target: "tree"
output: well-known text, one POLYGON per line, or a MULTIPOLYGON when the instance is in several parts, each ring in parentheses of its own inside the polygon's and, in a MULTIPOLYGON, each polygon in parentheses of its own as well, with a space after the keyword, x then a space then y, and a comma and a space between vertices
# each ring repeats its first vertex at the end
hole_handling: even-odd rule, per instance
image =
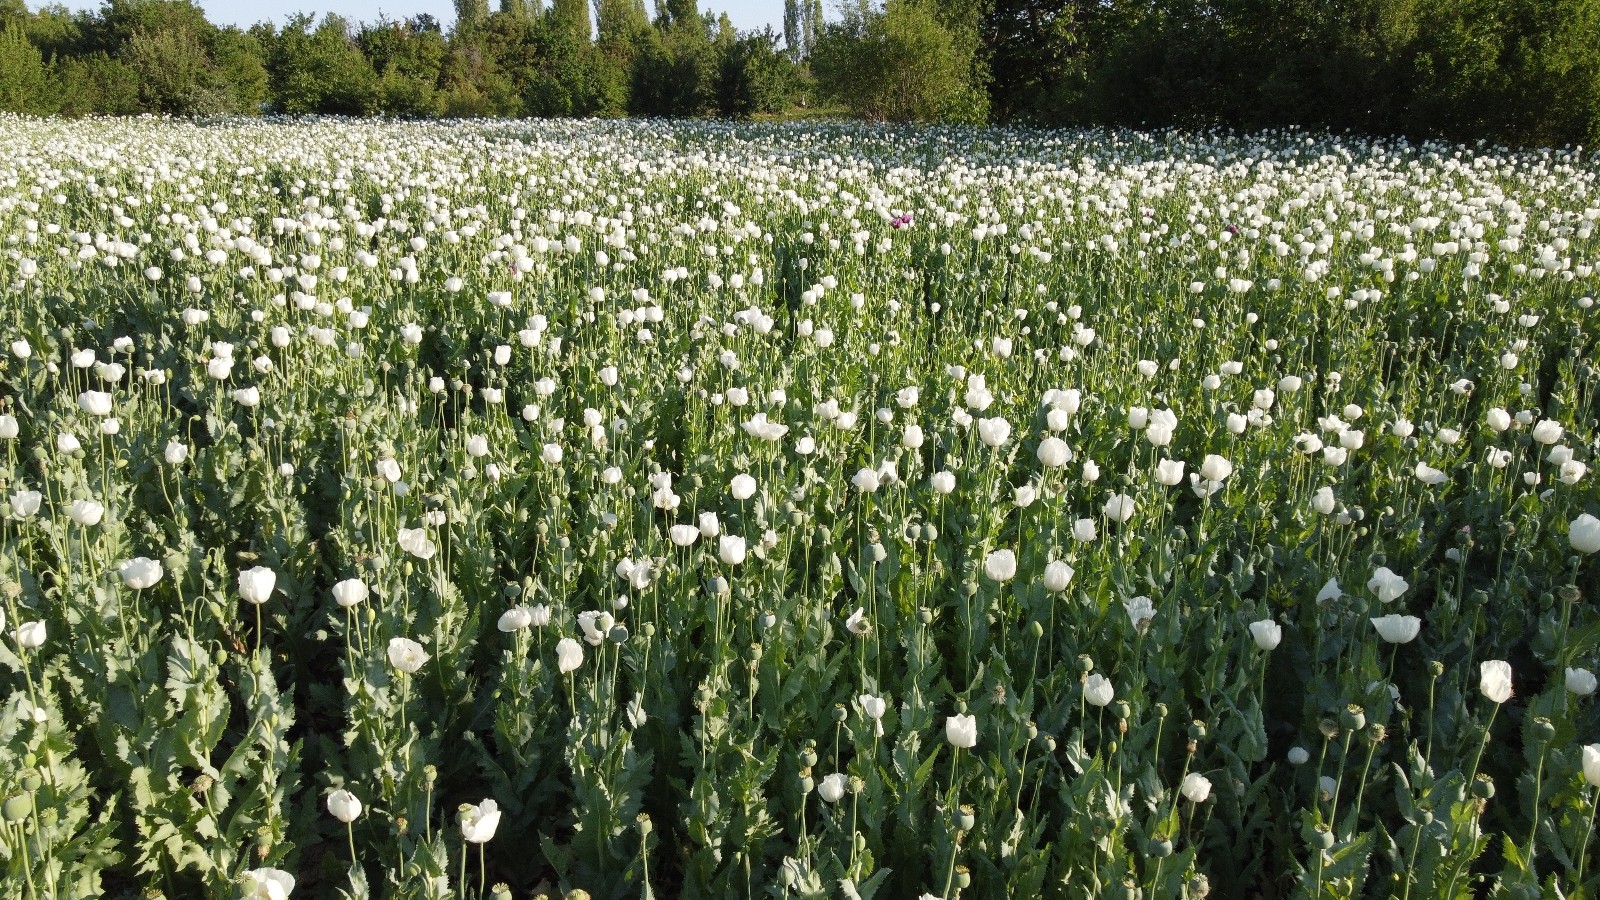
POLYGON ((122 48, 121 60, 139 79, 139 101, 146 110, 179 115, 218 113, 219 100, 209 88, 209 63, 197 38, 186 29, 164 29, 148 31, 141 28, 134 31, 122 48))
POLYGON ((131 115, 141 112, 138 98, 140 86, 139 77, 119 60, 98 52, 86 55, 58 57, 51 66, 50 80, 56 113, 68 116, 79 116, 92 114, 131 115))
POLYGON ((588 0, 553 0, 549 16, 551 26, 563 30, 575 40, 585 43, 592 41, 593 33, 588 0))
POLYGON ((52 111, 45 107, 45 69, 43 59, 38 49, 31 44, 21 26, 13 20, 0 33, 0 111, 42 114, 52 111))
POLYGON ((658 26, 637 56, 631 75, 630 112, 643 115, 684 117, 705 115, 716 107, 717 54, 704 20, 698 17, 690 21, 673 22, 658 19, 658 26))
POLYGON ((982 36, 993 78, 988 87, 991 106, 1000 118, 1042 120, 1049 124, 1071 119, 1081 87, 1084 62, 1096 16, 1103 13, 1104 6, 1094 0, 992 0, 982 22, 982 36))
POLYGON ((210 43, 209 54, 215 68, 215 76, 230 96, 229 111, 249 115, 259 114, 269 98, 269 76, 266 68, 263 49, 255 36, 232 26, 216 30, 210 43))
POLYGON ((417 17, 401 22, 380 21, 376 24, 363 27, 357 37, 357 44, 378 76, 381 108, 387 114, 405 117, 433 116, 439 112, 438 86, 448 48, 435 22, 417 17))
POLYGON ((803 57, 805 49, 802 36, 801 15, 801 0, 785 0, 785 6, 783 24, 785 45, 786 51, 792 59, 798 61, 803 57))
POLYGON ((642 0, 596 0, 598 38, 595 45, 599 55, 597 74, 601 87, 602 100, 598 113, 608 116, 625 116, 629 108, 631 74, 641 48, 647 44, 651 28, 642 0))
POLYGON ((748 33, 737 38, 722 56, 718 84, 717 108, 722 115, 738 118, 748 118, 754 115, 780 112, 787 106, 793 96, 798 78, 798 67, 786 52, 778 49, 778 36, 769 29, 759 33, 748 33))
POLYGON ((455 0, 455 11, 456 15, 455 30, 460 31, 468 31, 484 22, 489 16, 489 9, 488 0, 455 0))
POLYGON ((269 52, 272 102, 277 110, 290 114, 320 113, 362 115, 378 111, 381 102, 377 76, 350 34, 346 20, 329 13, 314 29, 310 15, 300 14, 290 18, 276 38, 269 52))
POLYGON ((459 117, 509 116, 521 115, 523 110, 522 91, 526 81, 533 36, 537 23, 520 16, 497 13, 492 15, 480 26, 464 34, 459 28, 451 38, 440 76, 440 101, 444 115, 459 117))
POLYGON ((88 46, 85 40, 85 25, 93 21, 90 13, 75 13, 59 3, 42 6, 37 13, 22 20, 29 39, 39 50, 46 60, 69 55, 78 56, 94 53, 97 48, 88 46))
POLYGON ((982 121, 986 112, 985 99, 972 83, 972 52, 962 49, 925 0, 889 0, 883 10, 869 10, 863 15, 851 14, 843 23, 827 28, 812 60, 820 89, 858 114, 869 118, 896 121, 982 121))

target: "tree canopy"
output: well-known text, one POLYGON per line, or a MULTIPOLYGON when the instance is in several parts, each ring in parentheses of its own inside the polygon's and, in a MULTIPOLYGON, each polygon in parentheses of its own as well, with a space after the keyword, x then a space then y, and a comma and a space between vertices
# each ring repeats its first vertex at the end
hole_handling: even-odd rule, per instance
POLYGON ((58 4, 31 11, 22 0, 0 0, 0 109, 37 114, 258 114, 264 112, 407 116, 756 116, 816 105, 874 120, 1259 127, 1285 125, 1526 144, 1592 143, 1600 139, 1600 0, 1352 0, 1336 3, 1285 0, 854 0, 827 22, 820 0, 785 0, 782 32, 737 32, 726 19, 689 0, 658 0, 650 14, 640 0, 497 0, 456 0, 456 21, 448 33, 429 15, 367 23, 305 15, 243 29, 214 25, 192 0, 106 0, 99 9, 74 12, 58 4))

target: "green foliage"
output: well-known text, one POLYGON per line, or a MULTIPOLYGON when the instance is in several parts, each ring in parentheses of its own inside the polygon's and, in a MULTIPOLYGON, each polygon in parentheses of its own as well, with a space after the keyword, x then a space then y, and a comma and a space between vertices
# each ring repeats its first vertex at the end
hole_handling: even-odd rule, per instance
POLYGON ((458 32, 465 33, 483 23, 490 13, 488 0, 455 0, 456 28, 458 32))
MULTIPOLYGON (((0 881, 23 897, 234 897, 241 874, 270 866, 295 874, 298 897, 472 898, 503 879, 515 895, 955 897, 1535 897, 1594 893, 1599 634, 1600 508, 1594 154, 1261 134, 675 123, 37 121, 4 116, 0 200, 13 204, 0 349, 0 881), (504 817, 487 846, 465 844, 456 813, 489 797, 504 817), (347 829, 326 802, 335 788, 355 792, 364 808, 347 829), (388 651, 399 638, 429 656, 408 674, 388 651), (1404 644, 1374 618, 1415 615, 1404 644), (276 574, 271 592, 241 590, 256 566, 276 574), (1480 676, 1489 660, 1509 669, 1516 687, 1480 676)), ((597 59, 566 30, 500 13, 448 48, 494 60, 499 69, 445 71, 455 109, 491 108, 536 58, 597 59)), ((360 35, 363 52, 395 69, 432 29, 413 24, 360 35)), ((782 56, 771 34, 745 52, 782 56)))
POLYGON ((857 116, 891 121, 982 121, 986 114, 986 99, 973 81, 974 47, 959 38, 961 33, 946 26, 927 0, 890 0, 881 11, 875 9, 830 27, 819 41, 811 62, 821 90, 828 96, 847 105, 857 116))
POLYGON ((423 27, 423 23, 413 19, 402 22, 381 21, 377 24, 363 27, 357 39, 362 52, 378 75, 383 113, 388 115, 411 118, 435 115, 439 110, 438 84, 449 47, 439 31, 423 27))
POLYGON ((658 29, 638 51, 631 72, 630 113, 651 116, 688 117, 707 115, 715 110, 717 99, 718 59, 715 45, 703 20, 697 18, 658 29))
POLYGON ((548 15, 549 27, 562 33, 573 42, 587 43, 591 40, 592 27, 589 9, 589 0, 553 0, 551 9, 548 15))
POLYGON ((270 96, 270 82, 261 45, 256 36, 232 27, 217 30, 211 40, 209 49, 216 76, 231 95, 229 111, 238 114, 253 115, 259 113, 270 96))
POLYGON ((778 49, 778 37, 770 31, 746 35, 738 39, 721 57, 717 106, 721 115, 736 118, 748 118, 754 115, 779 113, 792 102, 798 85, 799 69, 788 54, 778 49))
POLYGON ((849 0, 840 5, 841 21, 825 22, 821 0, 784 0, 781 37, 736 31, 727 16, 686 0, 579 0, 456 0, 456 26, 446 35, 430 15, 354 27, 338 17, 297 16, 281 28, 263 22, 245 31, 214 26, 194 0, 106 0, 98 10, 72 10, 58 3, 30 12, 24 0, 0 0, 0 33, 18 27, 25 41, 7 38, 0 67, 0 104, 26 113, 206 115, 272 112, 402 116, 747 116, 839 113, 883 121, 1008 122, 1043 125, 1318 127, 1335 130, 1536 145, 1600 142, 1600 0, 1349 0, 1216 0, 849 0), (771 59, 777 47, 794 67, 771 59))
POLYGON ((56 92, 56 113, 69 116, 79 116, 92 114, 131 115, 141 111, 139 76, 121 61, 101 53, 60 57, 53 64, 50 80, 56 92))
POLYGON ((121 60, 138 80, 140 106, 145 109, 176 115, 220 115, 234 110, 229 85, 216 74, 198 35, 186 29, 165 29, 154 31, 138 29, 132 33, 121 54, 121 60))
POLYGON ((1600 135, 1600 92, 1595 91, 1600 55, 1600 5, 1590 0, 1424 3, 1413 0, 1361 0, 1338 4, 1237 0, 1204 6, 1170 0, 1055 3, 1048 0, 998 0, 983 14, 985 47, 995 78, 989 89, 996 113, 1005 118, 1055 124, 1086 121, 1163 124, 1318 125, 1372 132, 1546 144, 1592 140, 1600 135))
POLYGON ((378 111, 382 100, 377 77, 370 62, 361 52, 345 21, 331 13, 314 27, 310 15, 293 16, 273 39, 268 53, 272 104, 276 111, 293 114, 320 113, 363 115, 378 111))
POLYGON ((14 21, 7 24, 0 33, 0 110, 13 112, 42 113, 52 111, 44 106, 45 66, 40 52, 29 40, 20 25, 14 21))

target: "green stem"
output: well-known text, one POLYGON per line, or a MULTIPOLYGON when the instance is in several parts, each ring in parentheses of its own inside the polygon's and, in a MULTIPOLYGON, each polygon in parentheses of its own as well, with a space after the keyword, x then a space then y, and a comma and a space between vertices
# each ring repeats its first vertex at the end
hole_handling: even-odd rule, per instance
POLYGON ((1369 739, 1369 750, 1366 758, 1358 787, 1358 791, 1354 809, 1353 828, 1359 828, 1359 819, 1364 797, 1364 793, 1370 772, 1371 764, 1378 742, 1369 739))
MULTIPOLYGON (((1498 702, 1492 709, 1490 718, 1484 729, 1484 733, 1476 753, 1466 781, 1463 788, 1470 800, 1471 788, 1476 778, 1480 762, 1490 736, 1493 722, 1498 712, 1498 702)), ((1450 851, 1459 857, 1453 866, 1444 896, 1454 896, 1454 884, 1461 874, 1463 867, 1470 862, 1469 854, 1457 851, 1455 845, 1458 828, 1452 822, 1450 851)))
POLYGON ((1335 789, 1330 799, 1329 822, 1337 830, 1337 804, 1342 788, 1342 784, 1347 766, 1349 746, 1353 737, 1353 732, 1346 729, 1339 763, 1340 767, 1339 775, 1336 781, 1335 789))
POLYGON ((1401 900, 1409 900, 1411 888, 1414 882, 1415 862, 1420 846, 1422 832, 1425 826, 1420 823, 1414 823, 1414 831, 1413 844, 1409 855, 1405 878, 1405 885, 1401 900))
POLYGON ((1533 787, 1533 792, 1531 810, 1531 821, 1525 856, 1531 862, 1534 853, 1537 830, 1540 820, 1539 802, 1542 791, 1542 773, 1548 750, 1548 742, 1541 749, 1537 764, 1533 787))
POLYGON ((1581 888, 1587 853, 1587 847, 1595 829, 1596 819, 1596 813, 1600 811, 1600 788, 1591 794, 1591 814, 1585 836, 1578 855, 1578 863, 1576 871, 1576 877, 1573 883, 1575 888, 1581 888))
MULTIPOLYGON (((959 815, 957 774, 959 769, 960 747, 953 747, 949 794, 950 798, 949 809, 953 820, 959 815)), ((945 881, 941 896, 948 898, 953 881, 954 871, 959 850, 960 831, 955 831, 952 843, 950 858, 945 881)))
POLYGON ((19 837, 18 842, 19 851, 18 856, 21 860, 30 898, 37 898, 37 892, 33 877, 31 861, 28 856, 27 850, 26 833, 24 826, 18 821, 16 828, 19 837))

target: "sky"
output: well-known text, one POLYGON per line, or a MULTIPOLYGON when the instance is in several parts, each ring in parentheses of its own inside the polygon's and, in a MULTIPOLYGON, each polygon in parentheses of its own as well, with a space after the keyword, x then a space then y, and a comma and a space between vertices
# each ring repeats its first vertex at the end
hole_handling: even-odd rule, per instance
MULTIPOLYGON (((368 22, 377 20, 381 13, 393 21, 421 13, 433 14, 447 29, 455 17, 453 0, 324 0, 320 3, 313 0, 198 0, 198 4, 214 24, 247 27, 264 19, 280 24, 290 15, 299 12, 310 12, 319 17, 326 12, 333 12, 353 21, 368 22)), ((769 25, 781 34, 784 0, 700 0, 701 9, 728 13, 735 27, 741 30, 758 30, 769 25)), ((100 0, 66 0, 65 5, 73 9, 98 9, 100 0)), ((646 0, 646 8, 653 14, 653 0, 646 0)), ((498 8, 498 0, 490 0, 491 9, 498 8)), ((43 4, 35 0, 29 4, 35 8, 43 4)))

